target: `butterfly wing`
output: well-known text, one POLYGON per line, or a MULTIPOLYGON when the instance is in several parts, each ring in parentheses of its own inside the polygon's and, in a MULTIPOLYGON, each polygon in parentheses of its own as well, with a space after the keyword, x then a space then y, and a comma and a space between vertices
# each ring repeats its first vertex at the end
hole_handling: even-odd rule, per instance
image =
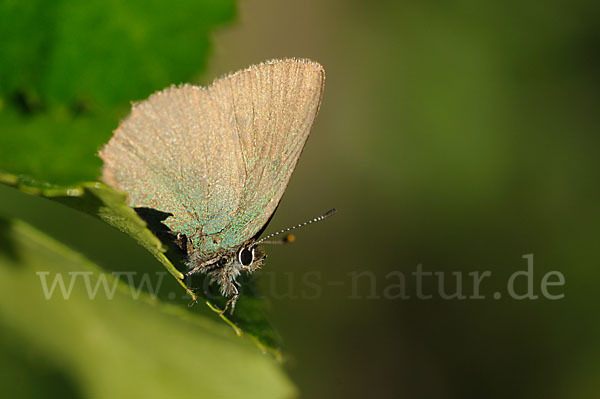
POLYGON ((324 80, 324 69, 317 63, 301 60, 278 60, 254 66, 216 81, 206 89, 188 85, 166 89, 133 106, 131 114, 120 124, 112 138, 99 154, 104 161, 102 180, 128 194, 128 204, 133 207, 148 207, 173 214, 163 222, 172 230, 186 234, 202 252, 213 252, 222 248, 234 248, 255 235, 268 220, 280 201, 308 136, 319 107, 324 80))
POLYGON ((238 145, 230 140, 223 139, 230 135, 229 120, 220 111, 207 91, 201 88, 187 85, 178 88, 172 87, 155 94, 148 99, 134 105, 131 113, 119 126, 111 139, 99 154, 104 161, 102 179, 110 185, 126 192, 128 196, 128 204, 133 207, 147 207, 173 214, 163 222, 172 230, 194 238, 204 229, 212 233, 223 228, 230 221, 226 217, 238 206, 243 178, 238 145))
POLYGON ((221 100, 226 113, 234 116, 234 126, 244 164, 245 179, 239 206, 230 222, 221 233, 224 247, 234 247, 254 236, 269 220, 280 201, 306 142, 320 105, 325 77, 322 66, 311 61, 295 60, 284 60, 264 64, 238 73, 215 83, 210 90, 216 92, 221 100))

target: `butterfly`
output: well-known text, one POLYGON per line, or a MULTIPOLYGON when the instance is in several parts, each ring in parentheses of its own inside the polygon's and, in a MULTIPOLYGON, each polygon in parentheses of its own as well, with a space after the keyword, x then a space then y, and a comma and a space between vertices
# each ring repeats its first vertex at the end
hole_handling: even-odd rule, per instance
MULTIPOLYGON (((210 277, 210 283, 217 283, 223 296, 230 298, 223 312, 231 305, 232 313, 240 293, 238 278, 242 272, 250 273, 261 267, 266 256, 260 245, 273 235, 259 239, 278 206, 306 142, 321 102, 325 77, 324 68, 316 62, 299 59, 284 59, 265 62, 218 79, 206 88, 186 84, 167 88, 132 106, 130 115, 121 122, 110 140, 98 154, 103 159, 102 180, 127 194, 127 205, 136 208, 150 208, 169 215, 163 222, 177 237, 177 241, 186 253, 188 269, 185 277, 200 272, 210 277)), ((332 210, 302 225, 320 220, 336 212, 332 210)))

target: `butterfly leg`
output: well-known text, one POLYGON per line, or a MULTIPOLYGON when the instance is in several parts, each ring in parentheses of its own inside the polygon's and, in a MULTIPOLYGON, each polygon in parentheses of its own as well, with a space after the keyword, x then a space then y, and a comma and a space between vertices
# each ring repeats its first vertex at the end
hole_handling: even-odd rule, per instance
POLYGON ((233 315, 234 310, 236 304, 239 297, 239 285, 236 280, 231 280, 232 289, 234 293, 232 298, 228 300, 226 304, 224 309, 220 312, 220 315, 223 315, 225 313, 229 306, 231 306, 230 315, 233 315))
POLYGON ((159 238, 164 238, 169 240, 173 242, 184 254, 188 254, 188 250, 192 248, 189 242, 190 242, 186 235, 179 232, 174 232, 170 230, 165 231, 160 231, 156 233, 159 238))
POLYGON ((176 238, 176 244, 183 252, 187 254, 189 246, 188 245, 188 237, 184 234, 181 233, 177 233, 176 238))
POLYGON ((219 261, 219 258, 214 258, 201 263, 190 270, 184 274, 184 278, 186 278, 194 274, 199 272, 203 268, 207 266, 211 265, 219 261))

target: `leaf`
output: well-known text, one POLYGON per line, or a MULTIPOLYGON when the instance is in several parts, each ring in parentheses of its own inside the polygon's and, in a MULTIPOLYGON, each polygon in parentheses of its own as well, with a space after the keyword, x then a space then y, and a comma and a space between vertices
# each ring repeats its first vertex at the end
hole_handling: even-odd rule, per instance
POLYGON ((2 339, 0 359, 12 359, 9 369, 18 366, 18 378, 1 378, 4 394, 22 392, 21 380, 35 381, 35 393, 47 391, 39 384, 49 384, 49 391, 86 397, 210 397, 287 398, 295 396, 295 389, 283 374, 274 360, 261 354, 246 340, 234 338, 224 325, 206 317, 196 316, 192 318, 180 307, 156 301, 144 292, 134 301, 129 285, 107 273, 85 258, 21 221, 0 220, 0 332, 2 339), (114 293, 100 289, 92 300, 85 279, 92 288, 105 278, 109 288, 116 282, 114 293), (65 300, 59 285, 50 295, 50 288, 57 277, 61 276, 67 290, 72 280, 72 290, 65 300), (41 378, 49 373, 53 378, 41 378))
POLYGON ((122 104, 134 99, 144 98, 157 89, 186 80, 203 68, 209 45, 209 33, 217 26, 232 19, 235 9, 233 0, 187 0, 176 2, 137 0, 122 2, 98 0, 48 2, 44 0, 34 0, 29 2, 5 1, 0 4, 0 51, 6 60, 0 67, 0 89, 2 94, 21 92, 50 107, 57 104, 70 105, 82 100, 102 104, 122 104))
MULTIPOLYGON (((125 195, 100 182, 89 182, 68 187, 64 187, 47 184, 42 184, 6 173, 0 172, 0 183, 14 187, 28 194, 43 197, 58 202, 96 217, 131 236, 160 262, 190 296, 192 302, 197 300, 196 294, 184 283, 182 274, 174 265, 178 265, 180 270, 185 270, 181 257, 174 251, 168 249, 147 227, 145 221, 141 219, 134 210, 125 204, 125 195)), ((258 344, 261 349, 270 351, 278 358, 282 357, 278 349, 280 340, 264 316, 264 302, 257 296, 255 291, 244 289, 233 316, 219 315, 223 320, 231 326, 238 335, 246 333, 258 344)), ((214 311, 218 313, 223 308, 225 301, 222 297, 216 296, 206 300, 206 304, 214 311)), ((193 285, 202 287, 204 283, 200 282, 193 285)))
POLYGON ((210 33, 217 27, 232 19, 235 12, 235 0, 186 0, 175 2, 132 0, 123 2, 98 0, 81 1, 73 0, 53 1, 0 1, 0 124, 4 127, 0 139, 0 169, 33 176, 40 180, 66 184, 97 179, 100 160, 94 156, 128 110, 130 101, 146 98, 152 93, 170 85, 189 81, 200 74, 204 68, 209 48, 210 33))
POLYGON ((56 184, 68 185, 84 181, 96 180, 99 175, 101 160, 96 155, 103 142, 108 140, 113 129, 117 126, 118 116, 114 111, 106 110, 106 115, 88 115, 80 117, 74 117, 65 110, 54 109, 32 115, 24 115, 12 108, 0 109, 0 122, 2 126, 2 134, 0 134, 0 169, 8 170, 13 173, 33 176, 40 181, 50 181, 56 184))

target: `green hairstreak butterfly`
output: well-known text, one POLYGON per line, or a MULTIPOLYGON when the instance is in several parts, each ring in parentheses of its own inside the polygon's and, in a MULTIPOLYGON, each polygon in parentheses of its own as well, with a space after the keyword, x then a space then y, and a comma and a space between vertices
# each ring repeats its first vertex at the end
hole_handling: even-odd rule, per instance
MULTIPOLYGON (((172 86, 132 106, 131 114, 120 123, 113 136, 99 153, 103 161, 102 179, 108 184, 127 193, 128 205, 137 208, 149 208, 169 215, 163 222, 178 238, 186 252, 189 269, 185 276, 201 271, 219 285, 221 293, 230 299, 232 311, 239 295, 238 278, 241 272, 253 272, 263 264, 265 254, 258 244, 269 242, 259 238, 278 205, 306 142, 321 102, 325 76, 324 69, 320 64, 307 60, 285 59, 266 62, 218 79, 206 88, 190 85, 172 86)), ((304 224, 320 220, 334 213, 333 210, 304 224)))

